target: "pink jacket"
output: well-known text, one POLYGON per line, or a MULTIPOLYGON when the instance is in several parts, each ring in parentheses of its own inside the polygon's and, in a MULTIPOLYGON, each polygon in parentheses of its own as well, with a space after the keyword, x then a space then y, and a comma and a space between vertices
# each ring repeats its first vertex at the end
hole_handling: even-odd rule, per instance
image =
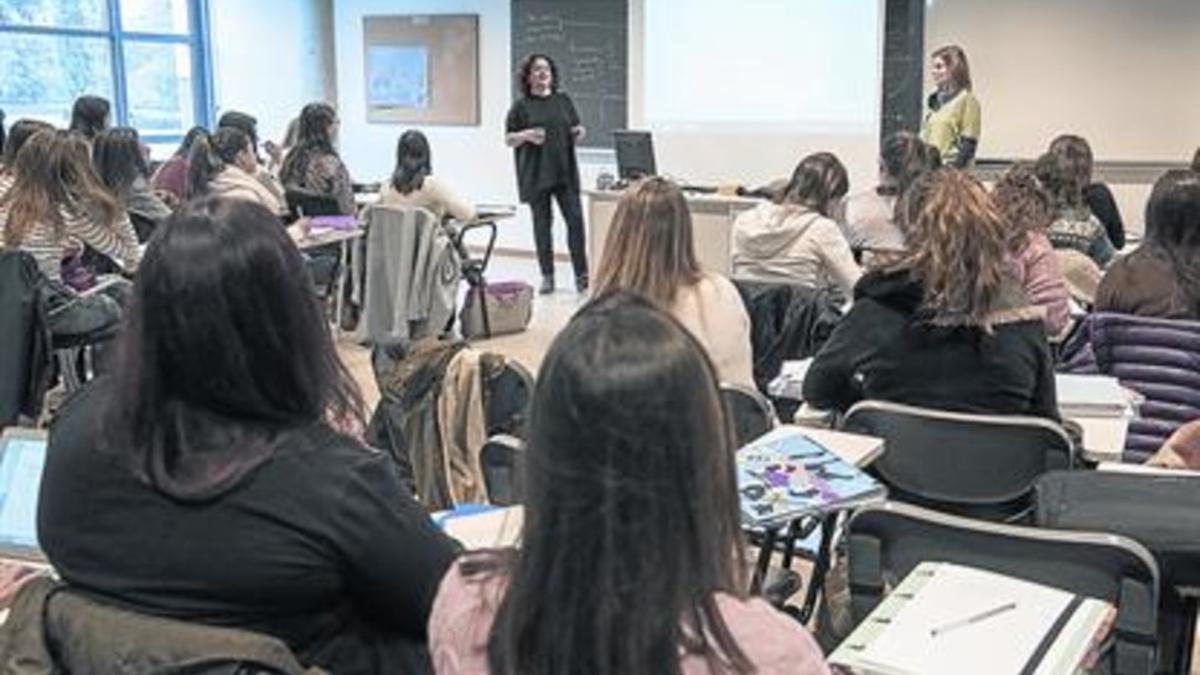
POLYGON ((1015 273, 1032 305, 1044 308, 1046 312, 1044 319, 1048 335, 1054 337, 1062 334, 1069 323, 1069 291, 1052 245, 1046 235, 1040 232, 1029 232, 1024 246, 1019 253, 1010 257, 1015 273))
MULTIPOLYGON (((506 587, 506 580, 501 577, 465 577, 456 562, 442 582, 432 610, 429 627, 429 646, 437 675, 488 675, 486 646, 492 622, 506 587)), ((831 675, 820 648, 807 630, 793 619, 777 611, 762 599, 742 600, 723 594, 717 596, 718 605, 732 635, 760 675, 831 675)), ((681 656, 682 675, 714 675, 707 661, 696 655, 681 656)))

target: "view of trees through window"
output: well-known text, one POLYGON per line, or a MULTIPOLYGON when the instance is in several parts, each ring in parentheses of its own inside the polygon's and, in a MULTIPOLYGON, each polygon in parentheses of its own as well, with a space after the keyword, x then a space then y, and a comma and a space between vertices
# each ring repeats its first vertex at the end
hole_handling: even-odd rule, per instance
POLYGON ((28 116, 60 125, 67 123, 74 98, 84 94, 102 95, 114 103, 114 123, 136 127, 145 136, 166 139, 180 136, 206 114, 198 107, 201 83, 198 59, 202 42, 192 26, 196 0, 0 0, 0 106, 11 120, 28 116))

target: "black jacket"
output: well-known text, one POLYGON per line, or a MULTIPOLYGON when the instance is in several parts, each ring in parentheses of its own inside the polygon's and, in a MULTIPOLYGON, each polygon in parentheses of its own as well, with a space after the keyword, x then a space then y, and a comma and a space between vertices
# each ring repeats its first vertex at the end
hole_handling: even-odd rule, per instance
POLYGON ((41 290, 44 279, 34 260, 28 253, 9 249, 0 249, 0 345, 4 345, 0 352, 0 428, 12 424, 21 416, 38 418, 50 373, 50 342, 41 290))
POLYGON ((813 356, 832 332, 841 317, 838 300, 830 291, 814 289, 808 286, 735 280, 734 283, 743 301, 750 319, 754 380, 760 391, 766 391, 768 383, 777 377, 785 360, 797 360, 813 356))
POLYGON ((860 399, 876 399, 938 409, 987 414, 1024 414, 1058 419, 1051 355, 1038 309, 1019 305, 997 313, 990 335, 981 326, 933 324, 923 319, 923 287, 906 272, 876 272, 867 273, 855 288, 855 304, 819 352, 807 374, 803 392, 805 401, 816 408, 844 411, 860 399))

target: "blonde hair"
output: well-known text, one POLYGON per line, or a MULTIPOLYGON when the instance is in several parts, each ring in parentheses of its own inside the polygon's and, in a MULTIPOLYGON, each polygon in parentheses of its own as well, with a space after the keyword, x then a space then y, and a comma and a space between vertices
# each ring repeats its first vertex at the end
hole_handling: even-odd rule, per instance
POLYGON ((685 199, 678 186, 666 179, 656 177, 643 180, 628 188, 619 201, 606 242, 597 273, 596 294, 621 289, 638 293, 664 309, 672 304, 680 287, 697 283, 703 275, 694 252, 691 216, 685 199))
POLYGON ((1008 275, 1006 224, 981 184, 966 173, 951 169, 943 169, 920 176, 903 196, 897 212, 903 216, 900 221, 908 243, 908 252, 889 266, 894 271, 907 269, 922 283, 925 310, 932 313, 934 323, 979 325, 990 331, 992 313, 1000 308, 1002 290, 1008 275))

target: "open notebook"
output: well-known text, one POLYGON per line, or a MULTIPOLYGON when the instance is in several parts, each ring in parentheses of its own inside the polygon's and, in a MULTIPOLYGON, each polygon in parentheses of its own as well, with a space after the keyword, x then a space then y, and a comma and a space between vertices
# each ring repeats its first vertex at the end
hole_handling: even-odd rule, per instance
POLYGON ((779 527, 801 516, 816 515, 853 507, 883 499, 887 491, 882 485, 795 427, 780 427, 740 449, 736 456, 738 488, 743 522, 750 527, 779 527))
POLYGON ((888 675, 1054 675, 1075 673, 1088 662, 1111 627, 1116 612, 1110 603, 1000 574, 948 563, 926 562, 917 566, 879 605, 833 653, 829 661, 857 673, 888 675))
POLYGON ((1085 375, 1057 374, 1055 378, 1057 399, 1061 414, 1066 417, 1127 417, 1132 415, 1131 393, 1122 387, 1116 378, 1102 375, 1085 375))
POLYGON ((37 537, 37 510, 42 471, 45 463, 47 440, 45 432, 38 430, 8 428, 0 438, 0 559, 32 561, 40 561, 44 559, 37 537))

